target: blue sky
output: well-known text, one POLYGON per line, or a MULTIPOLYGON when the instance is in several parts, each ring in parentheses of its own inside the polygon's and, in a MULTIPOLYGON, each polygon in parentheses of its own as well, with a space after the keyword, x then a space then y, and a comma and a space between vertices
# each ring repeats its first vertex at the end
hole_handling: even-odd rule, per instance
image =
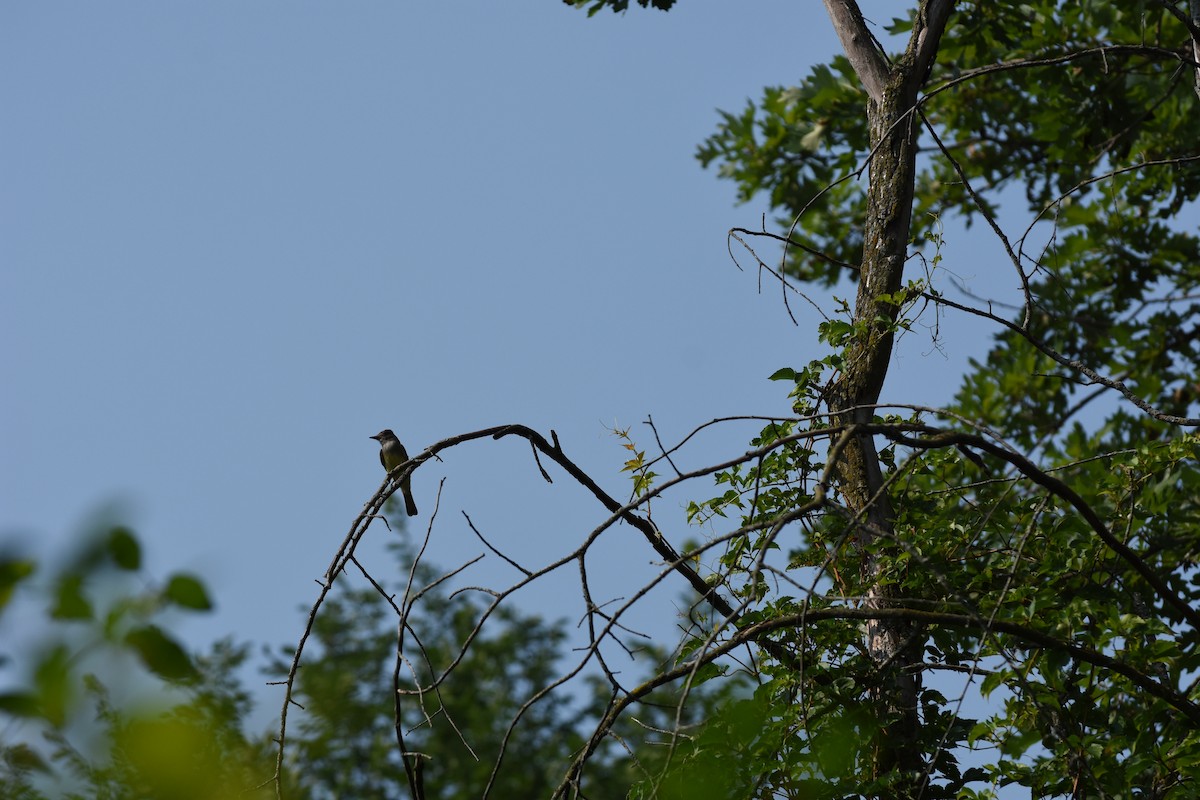
MULTIPOLYGON (((318 579, 357 513, 383 479, 370 434, 392 426, 413 453, 444 437, 504 422, 557 431, 566 451, 614 495, 628 495, 624 450, 606 428, 619 424, 649 450, 648 414, 669 442, 716 416, 787 413, 786 388, 766 376, 819 354, 816 313, 799 303, 794 327, 773 290, 758 293, 756 274, 737 270, 725 249, 728 228, 758 226, 766 203, 734 204, 734 186, 699 168, 693 149, 718 124, 717 108, 738 110, 765 85, 794 83, 838 47, 821 5, 767 0, 751 3, 685 2, 675 11, 596 16, 547 0, 534 3, 8 3, 0 12, 0 331, 4 396, 0 430, 0 538, 53 558, 99 513, 131 523, 145 543, 151 574, 186 569, 206 578, 220 607, 183 629, 198 644, 226 634, 275 645, 296 641, 318 579)), ((570 551, 606 514, 560 474, 546 487, 524 446, 489 442, 459 448, 415 473, 414 488, 425 526, 439 481, 446 479, 431 557, 449 568, 480 552, 460 512, 527 567, 570 551)), ((897 402, 940 403, 952 394, 967 359, 987 347, 979 327, 947 319, 940 351, 921 328, 901 342, 884 397, 897 402)), ((628 595, 630 581, 654 572, 652 552, 627 529, 616 529, 592 566, 606 595, 628 595)), ((1008 289, 1012 269, 952 231, 957 275, 1008 289)), ((521 598, 526 608, 574 621, 581 610, 571 574, 521 598)), ((744 451, 751 427, 733 426, 702 436, 683 457, 693 467, 744 451)), ((683 539, 682 504, 698 492, 658 504, 655 518, 683 539)), ((499 586, 515 576, 493 558, 468 581, 499 586)), ((652 631, 670 631, 670 613, 646 622, 652 631)), ((373 527, 366 547, 378 547, 388 532, 373 527)))

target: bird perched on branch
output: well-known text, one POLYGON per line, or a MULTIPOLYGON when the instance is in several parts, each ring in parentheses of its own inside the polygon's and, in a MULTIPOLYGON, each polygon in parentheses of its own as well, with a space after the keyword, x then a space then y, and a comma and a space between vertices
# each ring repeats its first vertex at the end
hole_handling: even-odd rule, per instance
MULTIPOLYGON (((409 460, 408 455, 404 447, 391 429, 385 429, 370 438, 380 442, 380 461, 389 475, 409 460)), ((407 516, 414 516, 418 513, 416 505, 411 492, 411 477, 406 475, 401 482, 400 487, 404 499, 407 516)))

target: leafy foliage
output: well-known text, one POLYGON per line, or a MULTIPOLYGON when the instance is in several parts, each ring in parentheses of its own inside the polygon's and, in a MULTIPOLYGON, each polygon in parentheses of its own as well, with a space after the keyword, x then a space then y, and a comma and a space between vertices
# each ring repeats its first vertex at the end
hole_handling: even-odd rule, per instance
MULTIPOLYGON (((957 3, 917 102, 921 132, 909 254, 936 248, 925 275, 894 296, 869 298, 904 308, 892 328, 910 327, 920 313, 972 313, 996 324, 992 351, 972 366, 950 408, 868 418, 884 474, 886 531, 863 520, 878 511, 853 507, 837 492, 843 431, 827 397, 850 355, 881 320, 864 317, 842 300, 817 331, 830 350, 804 366, 780 369, 771 378, 788 383, 795 417, 770 422, 750 444, 756 457, 716 474, 718 495, 688 504, 689 522, 725 526, 717 581, 748 609, 726 638, 766 625, 774 646, 758 670, 753 743, 714 722, 689 759, 738 766, 701 781, 717 796, 858 796, 985 797, 1015 783, 1036 796, 1163 796, 1195 793, 1200 724, 1194 676, 1200 662, 1196 415, 1200 385, 1200 241, 1194 223, 1200 183, 1200 116, 1186 3, 1066 4, 1044 1, 1018 4, 957 3), (921 652, 916 741, 925 767, 919 777, 888 770, 871 744, 895 729, 882 698, 904 661, 869 658, 860 621, 887 613, 904 617, 921 652), (944 280, 940 233, 924 229, 924 219, 955 219, 988 226, 996 251, 1008 260, 1022 299, 1015 309, 987 298, 954 299, 944 280)), ((719 129, 697 149, 699 161, 735 183, 741 201, 762 196, 778 211, 790 278, 829 287, 857 279, 869 209, 862 177, 872 147, 866 95, 849 59, 837 56, 793 87, 772 87, 738 113, 722 112, 719 129)), ((923 2, 886 30, 903 39, 931 5, 923 2)))
MULTIPOLYGON (((174 575, 160 588, 138 573, 140 544, 128 529, 113 528, 89 540, 51 584, 58 588, 43 599, 50 619, 58 618, 37 655, 20 654, 14 664, 29 668, 28 689, 0 695, 0 716, 7 720, 5 741, 0 742, 0 796, 23 800, 54 797, 195 799, 276 796, 269 781, 276 760, 275 732, 255 736, 245 733, 252 702, 236 676, 247 662, 249 647, 222 640, 206 656, 191 655, 170 636, 167 608, 211 608, 206 587, 194 576, 174 575), (59 617, 64 584, 91 616, 59 617), (145 669, 131 686, 125 662, 139 660, 145 669)), ((500 762, 492 790, 495 797, 549 796, 585 735, 577 721, 604 714, 612 689, 593 678, 582 695, 555 693, 518 711, 556 676, 567 633, 562 623, 499 608, 486 631, 462 650, 484 607, 468 595, 450 596, 435 589, 426 592, 407 634, 420 640, 425 661, 408 663, 422 684, 444 678, 425 696, 403 695, 401 710, 407 748, 429 756, 424 778, 432 798, 478 798, 500 762), (453 674, 441 675, 458 658, 453 674)), ((281 789, 288 798, 406 796, 408 787, 395 733, 396 618, 392 607, 375 588, 342 591, 318 618, 300 683, 301 723, 291 730, 281 789)), ((651 731, 666 731, 678 718, 690 726, 711 707, 711 696, 697 689, 686 703, 673 691, 651 692, 640 707, 638 722, 623 720, 612 739, 597 752, 587 784, 595 796, 620 797, 644 777, 665 770, 663 742, 641 745, 651 731)), ((37 564, 10 553, 0 573, 12 576, 12 590, 37 573, 37 564)), ((407 575, 414 555, 398 546, 396 574, 407 575)), ((285 648, 267 669, 285 673, 291 656, 285 648)), ((413 573, 419 582, 433 579, 434 568, 424 563, 413 573)))
MULTIPOLYGON (((298 736, 288 748, 300 780, 305 797, 396 796, 406 793, 408 785, 396 738, 393 673, 396 667, 396 619, 389 604, 372 588, 344 592, 326 606, 313 632, 319 650, 301 672, 300 701, 304 711, 298 736)), ((508 725, 524 702, 550 679, 564 636, 562 626, 500 608, 497 633, 475 640, 452 675, 426 696, 402 694, 400 712, 408 750, 430 755, 424 779, 443 798, 476 797, 488 783, 508 725)), ((505 796, 546 796, 553 787, 555 769, 580 742, 563 699, 552 698, 531 708, 513 731, 504 754, 524 768, 505 771, 505 796)), ((406 664, 420 684, 432 684, 456 657, 475 625, 481 607, 464 596, 457 602, 435 593, 423 598, 420 615, 409 634, 421 643, 425 661, 406 664)), ((291 656, 273 668, 285 674, 291 656)), ((428 569, 420 569, 417 580, 431 580, 428 569)), ((402 686, 411 686, 411 676, 401 676, 402 686)), ((399 574, 407 574, 406 555, 399 574)))
MULTIPOLYGON (((556 679, 567 633, 561 621, 551 622, 501 606, 493 612, 488 627, 475 631, 486 606, 464 592, 451 597, 437 590, 424 594, 405 636, 420 644, 420 658, 408 657, 396 677, 396 614, 377 589, 347 590, 325 606, 314 630, 318 652, 302 670, 299 701, 304 709, 303 722, 287 749, 294 784, 286 790, 289 797, 405 796, 408 786, 396 736, 395 680, 402 689, 399 712, 407 751, 425 754, 423 780, 431 795, 446 799, 479 797, 490 784, 493 797, 546 797, 558 787, 565 766, 585 742, 578 720, 602 717, 612 691, 598 679, 589 680, 591 691, 583 696, 542 691, 556 679), (415 694, 413 685, 437 688, 415 694)), ((647 730, 666 730, 672 723, 681 698, 668 691, 649 695, 639 709, 639 722, 625 721, 596 756, 587 791, 597 797, 623 797, 640 776, 651 772, 660 761, 654 747, 640 747, 647 730), (615 744, 618 739, 637 753, 636 758, 615 744)), ((682 719, 689 723, 712 702, 695 691, 682 719)), ((408 575, 414 556, 405 546, 396 546, 397 574, 408 575)), ((436 578, 432 566, 420 563, 414 573, 414 585, 427 585, 436 578)), ((285 674, 291 655, 285 652, 272 669, 285 674)))
MULTIPOLYGON (((0 700, 0 716, 7 718, 5 741, 0 741, 0 796, 33 800, 50 797, 206 799, 239 795, 266 796, 251 789, 263 779, 254 766, 266 763, 267 743, 248 740, 240 728, 251 702, 232 676, 246 658, 246 650, 222 641, 207 658, 191 655, 172 634, 173 610, 202 611, 212 607, 203 583, 192 575, 174 574, 161 586, 141 575, 141 546, 133 532, 122 526, 108 526, 86 534, 63 568, 46 582, 43 640, 32 643, 12 663, 27 672, 0 700)), ((6 590, 0 614, 18 599, 38 574, 37 564, 16 554, 7 555, 0 573, 13 577, 6 590)))

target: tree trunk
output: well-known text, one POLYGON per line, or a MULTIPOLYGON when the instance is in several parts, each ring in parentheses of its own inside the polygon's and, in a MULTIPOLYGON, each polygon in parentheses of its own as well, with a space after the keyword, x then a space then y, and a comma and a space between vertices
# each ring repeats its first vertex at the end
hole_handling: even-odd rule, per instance
MULTIPOLYGON (((910 232, 919 119, 916 113, 917 91, 930 67, 953 4, 951 0, 928 0, 920 5, 906 52, 892 65, 886 63, 853 0, 826 0, 826 6, 848 57, 870 97, 867 109, 872 149, 862 257, 854 319, 868 334, 859 337, 847 348, 842 373, 829 394, 830 409, 843 423, 870 422, 890 362, 898 304, 885 298, 901 290, 910 232)), ((884 726, 873 748, 875 776, 897 778, 887 796, 915 798, 922 793, 925 769, 918 716, 919 669, 925 634, 914 625, 893 619, 869 621, 865 631, 866 647, 878 670, 874 699, 884 726)), ((890 588, 880 577, 878 555, 895 548, 894 511, 887 496, 874 439, 863 434, 847 445, 835 467, 841 497, 860 525, 857 534, 868 608, 883 608, 891 604, 890 588)))
MULTIPOLYGON (((882 103, 871 102, 870 121, 873 148, 864 236, 864 251, 855 310, 856 321, 870 321, 869 334, 848 348, 843 373, 830 395, 830 408, 847 423, 870 422, 889 363, 894 339, 888 323, 895 320, 897 305, 881 301, 881 295, 892 295, 901 288, 911 211, 916 137, 910 101, 893 85, 887 86, 882 103)), ((924 766, 919 740, 920 725, 917 709, 920 671, 906 668, 920 662, 923 641, 913 625, 897 620, 868 621, 865 632, 867 650, 880 671, 875 696, 880 715, 888 720, 874 748, 876 776, 898 772, 907 778, 893 796, 917 797, 924 766)), ((861 568, 867 589, 865 605, 872 609, 890 605, 890 589, 880 578, 875 548, 883 544, 885 555, 894 540, 894 511, 888 498, 874 440, 866 434, 849 442, 835 471, 844 503, 862 523, 856 537, 862 553, 861 568)))

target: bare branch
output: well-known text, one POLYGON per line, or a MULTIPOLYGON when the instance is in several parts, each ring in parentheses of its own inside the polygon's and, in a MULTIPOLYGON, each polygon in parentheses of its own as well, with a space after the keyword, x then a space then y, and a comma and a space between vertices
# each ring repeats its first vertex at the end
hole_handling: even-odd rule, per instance
MULTIPOLYGON (((483 544, 490 550, 506 562, 528 577, 532 574, 531 571, 525 568, 501 552, 488 542, 477 529, 470 517, 464 510, 462 513, 467 522, 470 529, 483 544)), ((539 463, 538 465, 543 474, 546 474, 539 463)))
POLYGON ((1025 58, 988 65, 965 71, 951 79, 927 91, 920 100, 922 104, 934 96, 953 87, 984 75, 1007 71, 1057 65, 1092 56, 1105 57, 1112 54, 1144 55, 1187 63, 1187 59, 1177 52, 1169 49, 1142 45, 1110 45, 1065 53, 1060 55, 1038 58, 1025 58))
POLYGON ((957 174, 976 209, 984 218, 1002 244, 1019 277, 1024 299, 1021 329, 1027 329, 1034 302, 1028 278, 1017 255, 1014 251, 1008 238, 973 187, 968 177, 958 161, 944 144, 931 123, 922 110, 918 109, 920 117, 936 144, 957 174))

